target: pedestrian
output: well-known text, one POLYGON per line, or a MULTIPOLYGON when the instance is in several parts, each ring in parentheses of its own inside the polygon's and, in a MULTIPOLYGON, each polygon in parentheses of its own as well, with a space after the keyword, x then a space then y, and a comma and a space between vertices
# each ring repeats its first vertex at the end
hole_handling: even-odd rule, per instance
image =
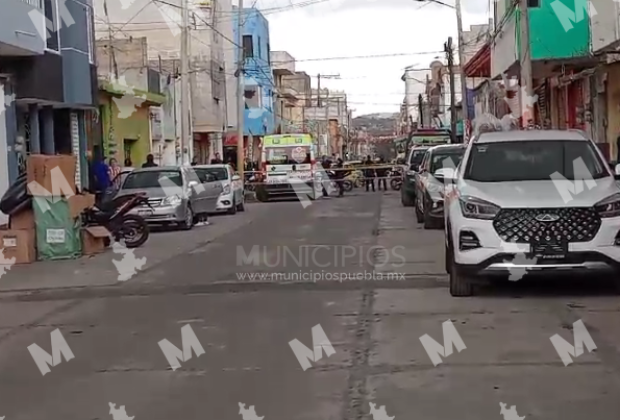
POLYGON ((111 181, 114 187, 118 188, 120 187, 120 183, 121 177, 118 175, 121 173, 122 169, 115 158, 110 158, 109 161, 109 169, 108 167, 109 174, 109 178, 111 181))
POLYGON ((130 158, 126 158, 124 161, 124 167, 127 168, 133 168, 133 164, 130 158))
POLYGON ((148 154, 146 160, 146 161, 142 166, 142 168, 157 167, 158 165, 154 162, 154 158, 153 154, 148 154))
POLYGON ((221 158, 219 153, 215 153, 215 157, 212 159, 211 160, 211 164, 222 164, 223 162, 223 160, 221 158))
POLYGON ((329 178, 329 176, 328 172, 331 168, 331 163, 325 156, 321 163, 322 169, 323 167, 323 172, 324 178, 321 179, 322 190, 322 194, 324 198, 329 197, 329 195, 325 186, 330 184, 329 183, 331 182, 331 178, 329 178))
POLYGON ((108 165, 106 164, 99 147, 95 146, 94 148, 93 171, 95 186, 95 198, 97 203, 101 203, 102 200, 107 189, 111 186, 110 173, 108 165))
POLYGON ((345 171, 344 168, 344 161, 340 158, 338 158, 335 166, 337 170, 335 172, 335 178, 339 191, 339 197, 342 197, 344 194, 344 178, 351 172, 349 171, 345 171))
MULTIPOLYGON (((376 172, 378 180, 378 190, 381 191, 381 186, 383 185, 384 192, 385 191, 387 191, 387 184, 386 179, 388 170, 384 167, 381 167, 376 170, 376 172)), ((379 165, 383 166, 386 165, 385 161, 383 157, 380 157, 379 161, 379 165)))
POLYGON ((366 192, 368 192, 370 187, 372 186, 372 191, 375 192, 375 184, 374 179, 376 176, 375 170, 371 167, 373 163, 371 158, 369 154, 364 162, 364 167, 365 165, 366 169, 364 169, 365 184, 366 188, 366 192))

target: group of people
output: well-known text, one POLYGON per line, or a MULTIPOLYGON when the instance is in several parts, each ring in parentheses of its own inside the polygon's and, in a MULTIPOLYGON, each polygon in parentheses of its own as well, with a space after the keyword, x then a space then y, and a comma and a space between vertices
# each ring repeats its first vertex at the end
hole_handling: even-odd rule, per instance
POLYGON ((380 157, 378 164, 384 166, 375 169, 369 167, 374 166, 374 162, 370 156, 366 156, 368 157, 363 161, 363 165, 367 168, 363 170, 365 181, 365 186, 367 193, 372 187, 372 191, 375 192, 375 178, 379 178, 378 181, 378 188, 380 192, 382 187, 387 192, 387 182, 386 180, 389 172, 389 168, 385 167, 386 163, 383 157, 380 157))

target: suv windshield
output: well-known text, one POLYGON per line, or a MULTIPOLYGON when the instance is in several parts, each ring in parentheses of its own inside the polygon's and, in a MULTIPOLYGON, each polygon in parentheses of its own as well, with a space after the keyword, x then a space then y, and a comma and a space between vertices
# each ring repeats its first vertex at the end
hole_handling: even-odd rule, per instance
POLYGON ((568 180, 575 180, 575 171, 578 179, 599 179, 610 175, 593 146, 588 141, 544 141, 523 141, 492 143, 474 145, 463 178, 481 182, 495 182, 541 180, 550 180, 553 173, 558 173, 568 180), (585 165, 587 172, 582 174, 579 168, 585 165))
POLYGON ((160 180, 168 178, 168 183, 171 182, 177 186, 183 186, 182 177, 180 171, 162 170, 160 171, 153 171, 133 172, 128 174, 122 187, 124 189, 138 189, 157 188, 161 187, 160 180))
POLYGON ((458 148, 445 150, 439 150, 433 153, 432 158, 430 165, 430 173, 435 174, 439 169, 446 168, 450 168, 455 169, 460 163, 464 154, 465 149, 461 147, 458 148))

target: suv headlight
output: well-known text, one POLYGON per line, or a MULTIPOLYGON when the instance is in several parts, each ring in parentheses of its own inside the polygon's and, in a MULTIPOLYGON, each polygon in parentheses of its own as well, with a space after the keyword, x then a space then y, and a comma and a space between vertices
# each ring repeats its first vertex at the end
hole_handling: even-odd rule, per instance
POLYGON ((165 198, 163 201, 163 205, 171 205, 173 206, 181 204, 181 198, 177 195, 173 195, 175 196, 170 196, 165 198))
POLYGON ((493 220, 501 208, 493 203, 477 198, 468 196, 463 196, 459 198, 460 207, 464 217, 474 219, 489 220, 493 220))
POLYGON ((601 218, 607 218, 616 217, 620 216, 620 193, 617 193, 601 201, 594 205, 594 208, 597 212, 601 218))
POLYGON ((230 185, 225 185, 223 189, 223 194, 225 194, 226 195, 231 193, 231 189, 230 185))

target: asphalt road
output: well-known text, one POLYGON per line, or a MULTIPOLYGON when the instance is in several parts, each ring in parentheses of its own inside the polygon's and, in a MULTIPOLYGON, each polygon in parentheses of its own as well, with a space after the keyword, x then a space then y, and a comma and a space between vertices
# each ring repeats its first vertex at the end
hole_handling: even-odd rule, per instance
MULTIPOLYGON (((210 239, 146 269, 127 282, 114 286, 98 280, 96 286, 54 289, 33 293, 0 292, 0 415, 7 420, 92 420, 96 419, 133 420, 256 420, 250 408, 263 420, 330 420, 369 419, 382 420, 397 419, 452 420, 496 419, 515 420, 615 420, 620 414, 620 337, 619 322, 620 300, 603 287, 590 287, 591 282, 532 285, 525 283, 484 289, 473 298, 450 298, 443 266, 443 232, 422 230, 414 221, 412 209, 400 207, 397 192, 366 194, 356 191, 347 197, 319 201, 304 210, 297 202, 258 204, 250 208, 241 227, 228 220, 213 222, 221 231, 210 239), (597 348, 593 353, 586 350, 566 367, 549 339, 557 333, 572 344, 571 324, 582 319, 597 348), (451 319, 466 348, 454 352, 435 367, 419 338, 427 334, 443 345, 442 324, 451 319), (43 376, 28 349, 33 343, 51 353, 51 334, 58 328, 75 357, 56 364, 43 376), (335 351, 312 362, 305 371, 288 343, 295 339, 312 349, 312 330, 318 324, 335 351), (194 333, 204 352, 181 356, 180 367, 173 369, 158 342, 165 340, 182 350, 182 328, 194 333), (502 415, 500 403, 507 405, 502 415)), ((183 231, 175 235, 197 235, 183 231)))

